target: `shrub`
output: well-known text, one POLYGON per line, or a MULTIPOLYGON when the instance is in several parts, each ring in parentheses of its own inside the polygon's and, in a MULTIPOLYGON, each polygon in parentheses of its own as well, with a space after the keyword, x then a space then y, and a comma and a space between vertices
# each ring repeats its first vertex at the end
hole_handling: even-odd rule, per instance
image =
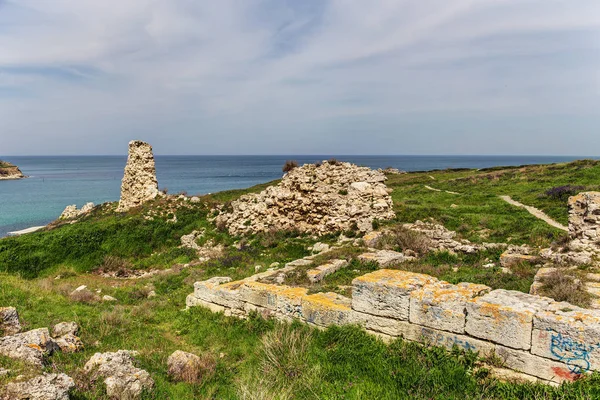
POLYGON ((591 298, 590 294, 583 289, 581 282, 577 280, 572 276, 565 274, 565 271, 556 270, 541 278, 540 280, 543 285, 541 291, 544 296, 550 297, 559 302, 565 301, 584 308, 589 306, 591 298))
POLYGON ((336 160, 338 159, 332 158, 327 161, 328 163, 328 164, 332 165, 336 165, 340 164, 340 161, 336 160))
POLYGON ((549 189, 545 192, 545 195, 555 200, 567 201, 569 197, 574 195, 586 189, 584 186, 579 186, 563 185, 565 186, 560 186, 549 189))
POLYGON ((426 254, 429 250, 431 242, 425 235, 405 228, 401 226, 396 226, 389 232, 384 235, 379 242, 378 248, 383 249, 399 250, 404 251, 408 249, 413 251, 420 255, 426 254))
POLYGON ((298 163, 294 160, 287 160, 284 165, 282 169, 283 173, 287 173, 298 167, 298 163))

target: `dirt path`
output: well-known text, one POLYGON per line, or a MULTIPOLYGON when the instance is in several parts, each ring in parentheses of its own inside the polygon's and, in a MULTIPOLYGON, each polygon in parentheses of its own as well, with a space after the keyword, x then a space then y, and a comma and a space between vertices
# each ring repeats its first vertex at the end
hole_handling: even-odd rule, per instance
POLYGON ((434 188, 427 185, 424 185, 425 188, 429 190, 439 192, 443 192, 451 194, 459 195, 461 193, 451 191, 443 190, 434 188))
POLYGON ((560 229, 564 231, 568 231, 567 227, 554 220, 540 210, 534 207, 525 205, 521 203, 514 200, 509 196, 503 195, 505 196, 499 196, 501 199, 514 206, 520 207, 525 209, 531 214, 537 218, 542 220, 554 227, 560 229))

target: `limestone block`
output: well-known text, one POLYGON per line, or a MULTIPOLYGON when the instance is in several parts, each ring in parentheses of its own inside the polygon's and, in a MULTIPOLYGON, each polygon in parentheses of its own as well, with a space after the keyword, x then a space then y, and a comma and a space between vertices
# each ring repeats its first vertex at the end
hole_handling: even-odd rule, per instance
POLYGON ((206 308, 215 313, 219 312, 223 312, 227 309, 225 307, 200 299, 193 294, 191 294, 186 297, 186 308, 194 307, 199 306, 206 308))
POLYGON ((365 234, 362 239, 366 246, 372 248, 376 247, 379 243, 384 235, 384 232, 378 231, 372 231, 365 234))
POLYGON ((351 303, 350 299, 335 293, 317 293, 315 294, 306 296, 302 298, 302 314, 305 320, 309 323, 325 327, 331 325, 341 325, 350 323, 351 303))
POLYGON ((521 254, 507 252, 503 252, 500 257, 500 264, 504 267, 510 267, 516 264, 523 262, 528 262, 533 263, 537 261, 538 257, 533 255, 521 254))
POLYGON ((358 259, 364 262, 368 262, 372 261, 378 263, 380 267, 385 267, 390 265, 394 263, 400 263, 414 258, 408 257, 401 253, 389 250, 382 250, 374 252, 364 253, 358 256, 358 259))
POLYGON ((14 307, 0 307, 0 336, 5 335, 11 335, 21 332, 21 327, 17 311, 14 307))
POLYGON ((306 272, 307 276, 311 283, 315 283, 320 281, 327 276, 334 273, 340 269, 345 267, 348 265, 348 261, 339 259, 337 260, 331 260, 325 264, 321 265, 314 269, 309 270, 306 272))
POLYGON ((390 317, 401 320, 407 320, 409 316, 410 293, 428 284, 435 283, 437 279, 427 275, 397 270, 389 270, 383 269, 358 277, 353 280, 352 299, 352 308, 357 311, 379 316, 390 317))
POLYGON ((420 327, 405 321, 401 321, 396 319, 377 316, 352 310, 350 317, 350 323, 359 325, 369 331, 380 333, 390 337, 402 337, 407 339, 416 341, 419 336, 420 327))
POLYGON ((464 335, 457 334, 424 327, 419 327, 417 339, 412 339, 420 342, 452 349, 455 345, 462 349, 477 352, 482 356, 487 355, 493 352, 496 346, 492 343, 480 340, 464 335))
POLYGON ((240 295, 238 288, 242 285, 243 281, 230 282, 230 278, 216 277, 202 282, 196 282, 194 285, 194 295, 198 298, 207 302, 217 304, 228 308, 243 309, 244 303, 240 295))
POLYGON ((216 294, 218 288, 220 284, 231 282, 231 278, 227 277, 214 277, 207 280, 194 283, 194 296, 198 298, 208 302, 212 302, 216 294))
POLYGON ((476 298, 467 302, 467 320, 465 328, 465 332, 477 338, 488 340, 517 349, 529 350, 531 346, 531 337, 534 314, 545 308, 551 303, 553 299, 526 294, 521 292, 497 289, 481 297, 476 298))
POLYGON ((497 345, 495 351, 498 356, 503 360, 505 367, 519 371, 529 375, 537 377, 550 382, 559 383, 565 381, 572 381, 580 377, 580 374, 572 372, 566 364, 534 355, 528 352, 509 348, 503 346, 497 345))
POLYGON ((566 364, 571 372, 578 373, 586 372, 590 370, 600 370, 600 311, 582 309, 566 303, 555 303, 547 310, 539 312, 534 316, 531 352, 536 355, 557 360, 566 364))
POLYGON ((409 319, 411 323, 422 325, 428 327, 451 332, 460 333, 464 333, 466 321, 466 305, 467 301, 487 293, 491 290, 488 286, 468 283, 461 283, 457 285, 453 285, 446 282, 436 282, 425 286, 410 293, 410 314, 409 319))

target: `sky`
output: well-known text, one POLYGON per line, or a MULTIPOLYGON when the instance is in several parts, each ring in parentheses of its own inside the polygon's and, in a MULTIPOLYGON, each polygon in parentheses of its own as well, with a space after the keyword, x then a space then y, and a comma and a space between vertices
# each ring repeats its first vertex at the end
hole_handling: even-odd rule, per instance
POLYGON ((493 154, 600 155, 600 0, 87 0, 0 0, 0 155, 125 154, 130 139, 149 141, 157 154, 493 154))

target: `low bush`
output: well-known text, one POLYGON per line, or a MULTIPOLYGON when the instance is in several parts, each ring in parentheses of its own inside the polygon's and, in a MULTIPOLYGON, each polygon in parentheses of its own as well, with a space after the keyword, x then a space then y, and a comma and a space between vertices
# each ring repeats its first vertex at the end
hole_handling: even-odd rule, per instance
POLYGON ((287 173, 298 167, 298 163, 296 161, 292 160, 287 160, 282 168, 283 173, 287 173))
POLYGON ((545 296, 550 297, 559 302, 564 301, 585 308, 589 307, 591 299, 591 295, 582 287, 582 283, 574 277, 565 273, 565 271, 556 270, 541 278, 540 281, 543 285, 540 292, 545 296))
POLYGON ((546 191, 545 195, 555 200, 563 201, 567 201, 569 197, 574 195, 586 189, 584 186, 579 186, 565 185, 551 188, 546 191))
POLYGON ((405 228, 401 226, 394 226, 388 233, 384 234, 378 244, 378 248, 382 249, 406 251, 407 250, 411 250, 420 255, 424 255, 428 252, 431 245, 431 241, 425 235, 405 228))

